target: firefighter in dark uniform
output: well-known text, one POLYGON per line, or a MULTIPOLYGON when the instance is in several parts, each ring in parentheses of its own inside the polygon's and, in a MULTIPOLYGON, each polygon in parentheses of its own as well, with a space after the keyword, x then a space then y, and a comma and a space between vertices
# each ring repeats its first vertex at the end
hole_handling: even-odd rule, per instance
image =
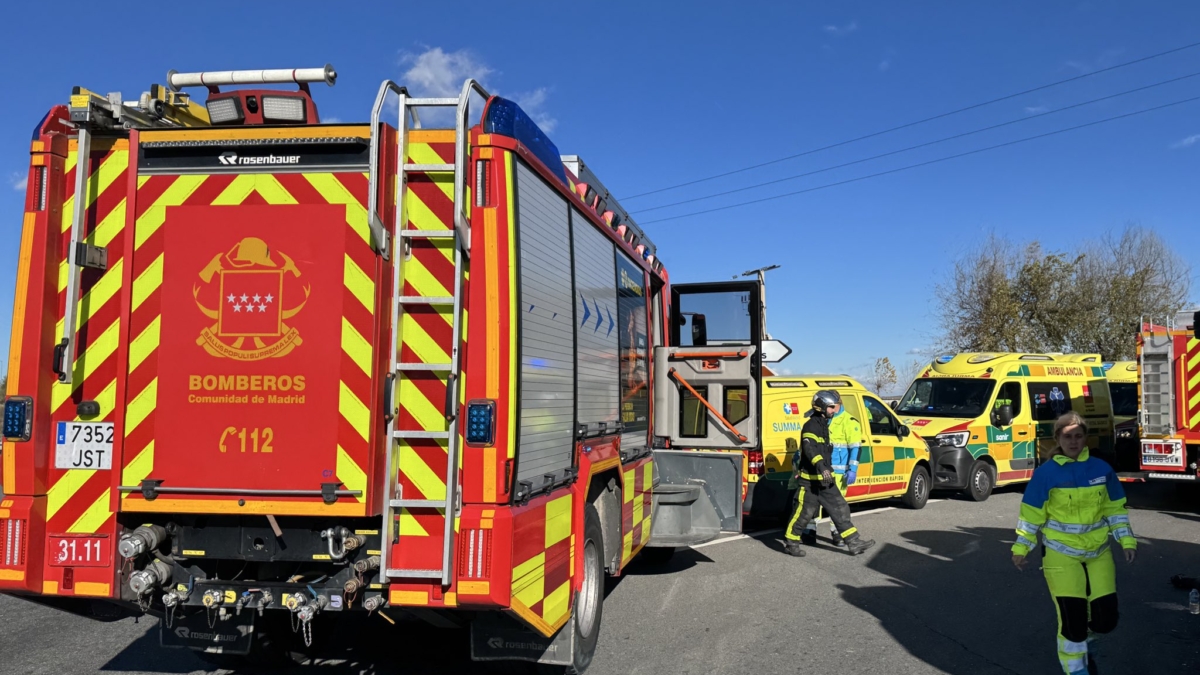
POLYGON ((793 462, 796 471, 798 487, 794 512, 785 531, 785 553, 799 557, 806 555, 801 547, 802 536, 807 526, 816 516, 821 506, 828 514, 851 555, 858 555, 874 545, 874 540, 864 540, 852 524, 849 507, 837 486, 830 461, 833 448, 830 439, 829 422, 839 411, 841 404, 840 396, 836 391, 820 390, 813 396, 811 417, 802 428, 800 450, 793 462))

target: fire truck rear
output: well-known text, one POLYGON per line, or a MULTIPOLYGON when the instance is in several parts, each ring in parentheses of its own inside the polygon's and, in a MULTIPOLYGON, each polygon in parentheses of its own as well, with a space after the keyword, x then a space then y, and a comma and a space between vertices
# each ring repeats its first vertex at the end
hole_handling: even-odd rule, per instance
POLYGON ((1140 436, 1139 471, 1120 474, 1123 480, 1149 480, 1197 481, 1200 476, 1200 329, 1200 311, 1189 310, 1161 323, 1143 321, 1137 338, 1140 436))
POLYGON ((619 575, 643 547, 686 545, 740 528, 742 455, 704 449, 758 448, 759 286, 745 282, 671 286, 655 247, 578 157, 565 157, 519 107, 468 80, 457 98, 415 98, 391 81, 382 83, 368 124, 321 124, 309 85, 337 78, 326 68, 175 74, 134 101, 78 89, 33 131, 5 410, 0 536, 0 590, 102 620, 148 612, 161 617, 163 641, 223 662, 280 660, 353 612, 471 627, 472 658, 532 660, 578 672, 588 667, 598 639, 605 574, 619 575), (185 92, 196 86, 209 89, 203 106, 185 92))

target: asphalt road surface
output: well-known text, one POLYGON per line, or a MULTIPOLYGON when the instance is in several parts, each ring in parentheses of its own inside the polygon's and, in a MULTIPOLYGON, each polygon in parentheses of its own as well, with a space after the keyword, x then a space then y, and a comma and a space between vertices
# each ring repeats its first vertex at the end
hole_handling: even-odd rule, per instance
MULTIPOLYGON (((752 674, 808 672, 903 675, 1052 675, 1057 672, 1054 610, 1040 572, 1032 565, 1022 574, 1013 569, 1008 556, 1021 493, 1007 488, 982 505, 954 498, 932 502, 920 513, 886 501, 858 507, 855 525, 879 543, 868 554, 853 558, 826 545, 797 560, 783 554, 778 530, 736 537, 681 551, 664 567, 640 565, 609 585, 598 651, 589 674, 727 673, 752 674)), ((1129 488, 1133 524, 1142 546, 1133 566, 1117 563, 1122 618, 1117 631, 1101 642, 1099 664, 1106 675, 1200 673, 1200 617, 1186 611, 1187 595, 1167 583, 1173 574, 1200 576, 1200 490, 1136 485, 1129 488)), ((156 620, 95 623, 0 595, 0 673, 93 673, 129 674, 221 672, 186 651, 160 648, 156 620)), ((465 633, 402 624, 393 626, 375 616, 369 623, 325 636, 336 645, 354 640, 362 646, 330 653, 331 658, 289 671, 314 675, 494 673, 524 672, 524 667, 470 663, 465 633)))

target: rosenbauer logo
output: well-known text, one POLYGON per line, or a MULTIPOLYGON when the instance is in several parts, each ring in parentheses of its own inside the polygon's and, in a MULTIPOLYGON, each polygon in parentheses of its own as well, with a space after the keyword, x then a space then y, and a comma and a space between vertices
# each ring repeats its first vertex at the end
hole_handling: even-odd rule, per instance
POLYGON ((284 356, 303 343, 297 329, 286 324, 304 308, 311 292, 311 285, 301 283, 302 274, 291 257, 281 251, 272 251, 264 240, 247 236, 226 252, 215 254, 198 275, 201 282, 193 287, 193 296, 199 310, 215 323, 201 331, 197 343, 213 356, 244 361, 253 361, 284 356), (302 294, 303 298, 299 303, 289 306, 289 299, 302 294), (210 307, 214 300, 218 303, 216 308, 210 307))
POLYGON ((218 159, 221 164, 227 166, 270 165, 294 165, 299 164, 301 156, 297 155, 277 155, 253 156, 240 156, 235 152, 230 151, 220 154, 218 159))

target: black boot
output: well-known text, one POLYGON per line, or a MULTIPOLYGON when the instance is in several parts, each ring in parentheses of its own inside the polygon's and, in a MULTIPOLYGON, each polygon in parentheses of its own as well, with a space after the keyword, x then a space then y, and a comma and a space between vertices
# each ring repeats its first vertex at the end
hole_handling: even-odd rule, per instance
POLYGON ((1087 666, 1087 671, 1088 675, 1099 675, 1099 671, 1094 658, 1089 654, 1087 666))
POLYGON ((846 542, 849 554, 854 555, 858 555, 875 545, 875 540, 866 540, 859 536, 856 536, 846 542))
POLYGON ((804 557, 806 554, 802 548, 800 543, 795 541, 787 541, 784 548, 784 552, 795 557, 804 557))
POLYGON ((838 532, 835 530, 831 532, 831 539, 834 546, 840 548, 845 548, 846 544, 844 540, 838 532))
POLYGON ((801 534, 801 542, 806 545, 811 546, 817 546, 817 536, 815 530, 804 530, 801 534))

